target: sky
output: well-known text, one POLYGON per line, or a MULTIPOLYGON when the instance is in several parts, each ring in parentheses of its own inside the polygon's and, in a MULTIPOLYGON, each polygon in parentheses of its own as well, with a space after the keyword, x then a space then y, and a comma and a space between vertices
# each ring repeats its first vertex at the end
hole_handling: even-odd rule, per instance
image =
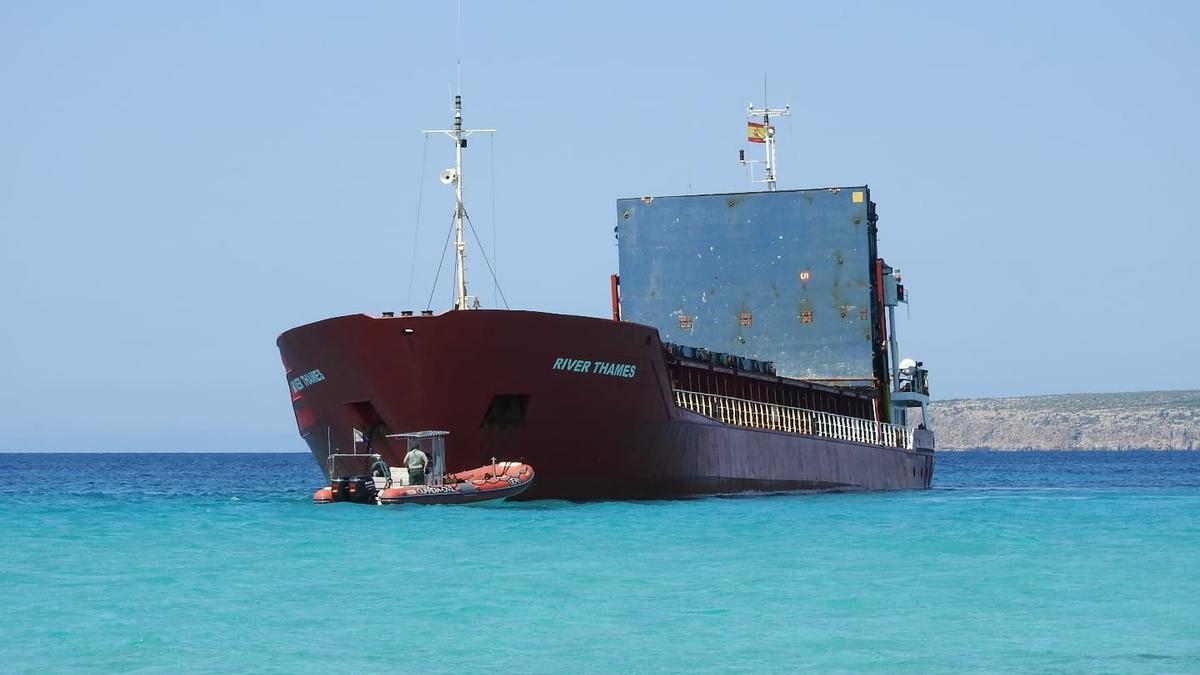
MULTIPOLYGON (((903 275, 913 301, 898 321, 900 350, 929 366, 934 398, 1193 388, 1200 386, 1194 336, 1200 333, 1194 187, 1200 175, 1198 4, 1192 3, 647 3, 463 2, 460 30, 453 3, 353 2, 0 2, 0 451, 302 451, 274 339, 287 328, 346 313, 449 307, 448 265, 436 290, 433 282, 452 214, 452 195, 437 175, 453 163, 450 140, 420 133, 448 126, 459 53, 466 125, 500 130, 471 138, 464 173, 468 210, 510 307, 598 316, 609 313, 608 275, 617 271, 614 201, 619 197, 752 190, 738 162, 747 104, 791 105, 793 115, 778 124, 780 188, 869 184, 880 215, 880 251, 903 275)), ((467 270, 485 306, 502 304, 471 238, 467 270)))

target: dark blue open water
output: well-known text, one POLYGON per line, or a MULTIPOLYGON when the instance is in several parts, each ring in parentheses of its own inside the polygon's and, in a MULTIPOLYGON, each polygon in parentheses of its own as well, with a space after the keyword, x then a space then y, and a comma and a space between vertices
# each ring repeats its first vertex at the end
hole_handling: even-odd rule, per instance
POLYGON ((648 503, 522 503, 497 508, 318 506, 308 501, 321 476, 309 455, 0 455, 0 524, 5 552, 0 558, 0 671, 445 672, 714 672, 879 671, 1200 672, 1200 452, 939 453, 934 490, 921 492, 720 498, 648 503))

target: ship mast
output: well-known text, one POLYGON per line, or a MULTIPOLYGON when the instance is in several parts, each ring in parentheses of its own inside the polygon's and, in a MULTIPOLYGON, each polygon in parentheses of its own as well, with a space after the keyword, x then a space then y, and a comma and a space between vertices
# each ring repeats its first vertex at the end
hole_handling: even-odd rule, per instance
POLYGON ((769 191, 776 191, 776 174, 775 128, 770 122, 770 116, 790 116, 790 104, 783 108, 755 107, 752 102, 747 109, 748 122, 747 133, 747 141, 754 143, 765 144, 765 160, 745 160, 745 150, 739 151, 739 160, 742 165, 751 165, 751 183, 766 183, 769 191), (761 179, 754 179, 753 164, 765 164, 765 177, 761 179), (760 117, 761 122, 753 121, 760 117))
POLYGON ((454 217, 455 237, 455 292, 454 309, 479 308, 478 296, 468 296, 465 272, 465 255, 464 222, 466 216, 463 198, 463 173, 462 164, 463 150, 467 145, 467 138, 475 133, 494 133, 496 129, 462 129, 462 97, 460 93, 454 96, 453 129, 429 130, 422 131, 425 135, 440 133, 449 137, 455 144, 455 167, 442 172, 440 181, 444 184, 454 184, 456 201, 454 217), (473 307, 467 304, 469 300, 474 300, 473 307))

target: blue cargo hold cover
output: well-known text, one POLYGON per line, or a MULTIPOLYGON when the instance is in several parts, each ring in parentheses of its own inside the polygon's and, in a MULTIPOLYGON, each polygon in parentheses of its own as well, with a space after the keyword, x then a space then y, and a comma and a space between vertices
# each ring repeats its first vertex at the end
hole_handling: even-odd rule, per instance
POLYGON ((775 363, 779 375, 840 384, 874 384, 873 333, 877 309, 872 302, 875 246, 868 187, 620 199, 617 203, 621 319, 657 327, 664 340, 775 363))

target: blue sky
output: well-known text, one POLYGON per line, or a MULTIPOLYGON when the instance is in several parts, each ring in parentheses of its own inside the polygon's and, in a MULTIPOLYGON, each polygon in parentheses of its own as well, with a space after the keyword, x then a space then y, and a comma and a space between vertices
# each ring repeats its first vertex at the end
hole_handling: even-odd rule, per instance
MULTIPOLYGON (((466 3, 462 24, 466 124, 500 128, 494 140, 476 136, 467 151, 468 204, 480 234, 495 250, 502 289, 513 307, 605 316, 609 274, 615 271, 614 199, 625 196, 748 189, 735 157, 743 142, 745 105, 761 102, 765 73, 771 104, 791 103, 795 115, 779 125, 780 186, 794 188, 868 183, 879 206, 881 252, 905 275, 914 303, 899 327, 902 349, 930 365, 935 398, 1198 387, 1195 194, 1199 166, 1197 10, 1192 3, 925 3, 822 3, 809 6, 675 3, 466 3)), ((451 213, 450 195, 436 177, 451 161, 449 141, 419 134, 448 124, 456 47, 454 5, 376 2, 0 2, 0 450, 300 450, 274 338, 289 327, 340 314, 425 307, 451 213)), ((494 297, 478 257, 468 263, 485 302, 494 297)), ((432 306, 448 306, 445 277, 432 306)))

